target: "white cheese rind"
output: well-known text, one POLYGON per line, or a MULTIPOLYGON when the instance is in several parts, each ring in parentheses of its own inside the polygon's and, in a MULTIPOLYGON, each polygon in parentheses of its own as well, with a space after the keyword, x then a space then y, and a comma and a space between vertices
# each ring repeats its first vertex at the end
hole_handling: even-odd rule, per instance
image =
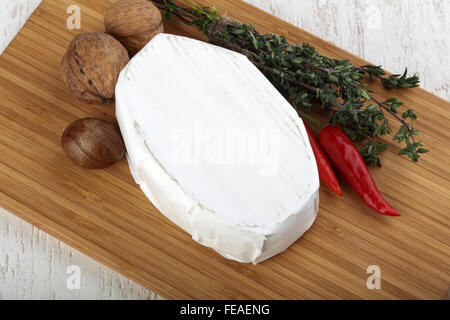
MULTIPOLYGON (((135 56, 121 73, 116 89, 116 114, 127 149, 127 156, 133 176, 151 202, 172 221, 190 234, 195 241, 214 249, 225 257, 239 261, 257 263, 285 250, 311 226, 317 214, 319 181, 316 164, 303 123, 289 104, 260 72, 243 55, 199 41, 174 35, 160 34, 135 56), (186 133, 185 137, 195 137, 199 130, 201 138, 212 132, 223 138, 215 140, 211 146, 216 146, 218 141, 225 141, 230 128, 236 133, 256 132, 259 150, 274 151, 272 155, 264 159, 259 152, 256 162, 209 163, 203 158, 183 162, 174 155, 174 150, 180 147, 180 139, 176 140, 177 133, 186 133), (277 158, 268 164, 265 160, 277 158)), ((202 142, 194 143, 189 144, 196 150, 202 142)))

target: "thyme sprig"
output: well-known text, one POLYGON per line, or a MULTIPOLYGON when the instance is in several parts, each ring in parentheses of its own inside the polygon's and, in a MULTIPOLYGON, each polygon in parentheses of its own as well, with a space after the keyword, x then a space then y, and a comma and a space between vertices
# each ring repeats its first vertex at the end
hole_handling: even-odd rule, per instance
POLYGON ((214 7, 202 7, 189 0, 185 0, 186 6, 180 6, 172 0, 153 0, 154 4, 163 12, 165 18, 170 19, 174 16, 180 19, 183 23, 194 26, 206 34, 212 44, 218 45, 243 54, 260 69, 279 91, 288 99, 300 115, 305 110, 315 110, 324 109, 329 113, 331 123, 340 126, 353 141, 365 141, 360 151, 367 164, 381 166, 379 154, 387 149, 388 145, 379 140, 379 137, 392 133, 387 114, 400 123, 400 127, 392 139, 405 145, 398 154, 408 156, 412 161, 417 162, 421 154, 428 152, 416 138, 419 132, 414 125, 417 115, 411 108, 400 114, 399 110, 403 103, 394 98, 381 102, 373 96, 374 91, 367 89, 363 81, 366 77, 379 79, 386 88, 411 88, 419 85, 419 78, 415 75, 408 77, 407 68, 403 74, 388 75, 380 66, 367 65, 355 66, 348 60, 339 60, 320 55, 309 43, 295 45, 288 42, 285 37, 274 34, 259 34, 252 25, 243 24, 220 16, 214 7))

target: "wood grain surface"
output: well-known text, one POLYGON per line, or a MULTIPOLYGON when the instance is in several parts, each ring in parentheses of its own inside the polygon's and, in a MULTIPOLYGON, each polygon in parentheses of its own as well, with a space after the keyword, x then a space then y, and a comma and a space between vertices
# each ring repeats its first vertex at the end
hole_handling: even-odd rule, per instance
MULTIPOLYGON (((344 197, 340 200, 322 187, 319 217, 311 230, 284 253, 256 266, 226 260, 211 250, 192 241, 189 236, 169 221, 152 206, 134 183, 125 160, 106 170, 86 171, 73 166, 59 147, 60 133, 72 120, 90 115, 114 120, 114 108, 110 106, 91 106, 76 101, 68 92, 59 76, 59 62, 75 32, 65 28, 65 19, 59 13, 75 2, 83 9, 83 31, 103 31, 102 17, 111 1, 44 1, 28 24, 0 59, 0 206, 10 211, 166 298, 269 298, 282 299, 305 298, 443 298, 447 292, 450 277, 449 236, 449 179, 449 103, 418 88, 407 91, 385 91, 377 84, 370 85, 383 98, 394 95, 416 110, 420 118, 417 124, 422 130, 422 140, 432 150, 416 165, 396 155, 399 148, 395 145, 383 156, 384 168, 371 170, 382 193, 404 215, 398 219, 379 216, 367 209, 347 185, 343 185, 344 197), (382 290, 369 290, 366 286, 368 265, 377 265, 382 269, 382 290)), ((219 11, 244 22, 253 23, 261 32, 270 31, 286 35, 291 42, 308 41, 324 54, 339 58, 349 58, 356 64, 366 63, 355 56, 242 2, 235 1, 213 1, 219 11)), ((165 27, 168 32, 185 34, 186 28, 176 22, 165 27)), ((199 35, 189 30, 191 36, 199 35)))

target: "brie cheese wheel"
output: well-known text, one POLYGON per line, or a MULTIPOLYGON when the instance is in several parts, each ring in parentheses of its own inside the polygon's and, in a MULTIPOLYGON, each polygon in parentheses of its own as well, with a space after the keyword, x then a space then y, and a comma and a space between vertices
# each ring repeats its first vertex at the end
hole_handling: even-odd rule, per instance
POLYGON ((212 248, 227 258, 246 263, 258 263, 285 250, 312 226, 318 211, 319 178, 314 156, 302 121, 292 107, 258 69, 243 55, 198 40, 167 34, 158 34, 129 63, 121 73, 116 88, 116 115, 126 145, 128 162, 135 180, 156 208, 173 222, 190 234, 195 241, 212 248))

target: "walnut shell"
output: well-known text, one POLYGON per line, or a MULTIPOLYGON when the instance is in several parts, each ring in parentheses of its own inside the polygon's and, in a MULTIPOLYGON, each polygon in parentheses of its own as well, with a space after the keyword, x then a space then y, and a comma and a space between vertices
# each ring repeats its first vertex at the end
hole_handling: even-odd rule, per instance
POLYGON ((64 151, 71 161, 82 168, 91 169, 100 169, 111 165, 120 160, 125 155, 125 146, 119 129, 114 125, 104 120, 97 118, 85 118, 74 121, 63 132, 61 140, 61 145, 64 151))
POLYGON ((89 103, 110 103, 114 101, 115 86, 121 70, 125 67, 129 60, 128 53, 121 43, 109 34, 94 32, 77 35, 70 44, 68 49, 61 62, 61 68, 62 76, 69 89, 70 92, 78 98, 89 103))
POLYGON ((110 6, 104 18, 106 32, 112 35, 121 42, 128 51, 131 58, 144 47, 156 34, 164 32, 162 20, 162 16, 159 10, 151 1, 145 0, 119 0, 110 6))

